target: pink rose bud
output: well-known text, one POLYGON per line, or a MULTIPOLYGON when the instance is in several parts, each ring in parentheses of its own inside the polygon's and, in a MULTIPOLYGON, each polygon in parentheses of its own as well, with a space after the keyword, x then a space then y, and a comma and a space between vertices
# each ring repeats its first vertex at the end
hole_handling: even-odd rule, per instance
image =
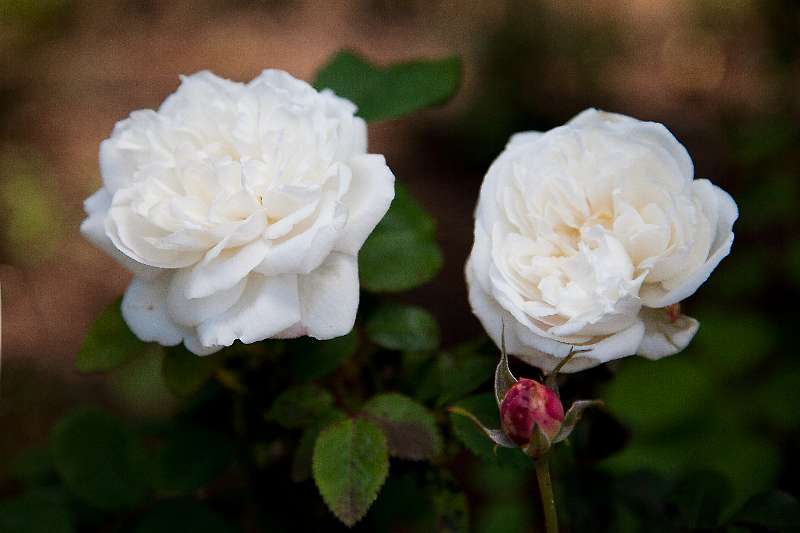
POLYGON ((565 416, 563 406, 554 391, 542 384, 530 379, 522 378, 508 390, 500 406, 500 414, 502 427, 508 438, 520 446, 525 446, 530 442, 534 428, 534 424, 538 424, 542 431, 551 441, 555 438, 559 431, 565 416))

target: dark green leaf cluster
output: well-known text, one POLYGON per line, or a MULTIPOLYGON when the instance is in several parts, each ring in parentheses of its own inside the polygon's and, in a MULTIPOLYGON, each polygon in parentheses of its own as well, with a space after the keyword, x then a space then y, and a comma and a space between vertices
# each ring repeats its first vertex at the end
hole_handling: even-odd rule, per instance
POLYGON ((192 531, 211 533, 226 533, 234 531, 220 513, 194 499, 195 492, 215 482, 232 469, 235 458, 235 442, 227 436, 204 427, 172 424, 159 427, 136 427, 111 412, 97 408, 80 408, 61 419, 52 432, 47 446, 19 459, 15 468, 16 477, 28 488, 22 495, 0 504, 0 531, 11 533, 66 532, 103 530, 116 524, 125 526, 125 531, 145 532, 192 531))

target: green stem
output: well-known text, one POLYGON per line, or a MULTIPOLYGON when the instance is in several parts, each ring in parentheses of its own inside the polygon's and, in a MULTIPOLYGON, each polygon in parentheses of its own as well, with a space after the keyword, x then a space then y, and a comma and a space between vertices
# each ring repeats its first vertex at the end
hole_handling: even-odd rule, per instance
POLYGON ((536 470, 542 507, 544 513, 545 523, 545 529, 547 533, 558 533, 557 515, 555 501, 549 467, 549 458, 546 453, 545 455, 534 461, 536 470))

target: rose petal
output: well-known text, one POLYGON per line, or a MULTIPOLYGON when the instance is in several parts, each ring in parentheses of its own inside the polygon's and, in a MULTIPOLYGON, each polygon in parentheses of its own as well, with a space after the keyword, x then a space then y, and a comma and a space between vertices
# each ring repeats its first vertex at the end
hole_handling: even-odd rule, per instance
POLYGON ((178 324, 189 327, 193 327, 226 311, 238 301, 244 291, 247 281, 245 276, 236 284, 229 288, 216 291, 207 297, 190 298, 188 294, 194 272, 186 269, 177 270, 172 277, 167 297, 167 307, 170 317, 178 324))
MULTIPOLYGON (((645 332, 645 327, 642 321, 638 320, 631 326, 617 333, 602 338, 598 342, 589 344, 580 345, 576 347, 580 352, 581 357, 591 358, 596 361, 596 364, 603 363, 616 359, 636 354, 637 349, 640 345, 645 332)), ((565 368, 564 372, 572 372, 571 365, 568 363, 565 368)))
POLYGON ((510 139, 506 145, 506 149, 513 149, 534 142, 541 137, 544 133, 537 131, 528 131, 526 132, 521 132, 511 135, 510 139))
POLYGON ((135 213, 128 206, 112 206, 105 220, 105 231, 117 249, 132 259, 143 264, 161 268, 182 268, 196 263, 202 256, 202 252, 196 251, 166 250, 153 245, 154 242, 166 236, 164 232, 155 227, 143 217, 135 213))
POLYGON ((602 129, 641 143, 646 143, 651 146, 664 150, 674 162, 679 173, 685 182, 690 182, 694 176, 694 169, 692 160, 685 148, 663 124, 640 120, 620 114, 604 112, 593 108, 589 108, 580 113, 568 122, 567 125, 597 128, 602 129))
POLYGON ((198 356, 205 356, 216 352, 223 348, 217 345, 206 346, 202 345, 197 335, 195 334, 187 334, 184 339, 184 344, 187 349, 188 350, 198 356))
POLYGON ((680 302, 690 296, 707 280, 711 273, 730 252, 734 237, 732 227, 738 216, 738 208, 730 195, 718 187, 711 185, 710 194, 704 198, 707 208, 714 214, 717 221, 716 234, 709 257, 703 264, 701 268, 688 273, 680 283, 667 290, 660 284, 648 284, 642 287, 641 296, 643 305, 653 308, 660 308, 680 302))
POLYGON ((657 359, 680 352, 688 345, 699 329, 699 321, 684 315, 679 316, 673 323, 669 314, 665 309, 652 309, 644 308, 641 313, 641 317, 645 325, 645 334, 636 354, 651 359, 657 359))
POLYGON ((84 202, 84 208, 88 216, 81 224, 80 231, 88 240, 115 260, 121 265, 136 276, 149 280, 154 279, 163 273, 163 269, 143 264, 129 257, 116 248, 111 240, 105 232, 105 218, 111 203, 111 195, 104 187, 97 191, 84 202))
POLYGON ((243 295, 235 305, 222 314, 200 324, 197 329, 201 343, 205 346, 217 345, 229 347, 237 338, 246 344, 272 337, 296 323, 301 319, 297 275, 265 276, 250 274, 243 295))
POLYGON ((367 126, 365 121, 359 117, 354 117, 353 122, 353 147, 352 145, 353 154, 365 154, 368 149, 368 145, 367 126))
POLYGON ((355 321, 359 301, 358 260, 350 254, 332 253, 322 265, 309 274, 299 277, 299 286, 302 321, 308 335, 321 340, 329 339, 345 335, 351 331, 355 321))
POLYGON ((133 333, 140 339, 146 342, 155 342, 167 346, 173 346, 181 343, 185 335, 190 334, 188 330, 175 323, 168 314, 166 301, 171 275, 166 274, 156 279, 148 281, 138 277, 134 277, 123 298, 121 308, 123 317, 133 333))
POLYGON ((348 210, 348 218, 342 236, 336 244, 335 249, 352 255, 356 255, 369 235, 386 213, 394 197, 394 185, 395 177, 386 164, 383 155, 366 154, 352 158, 349 164, 352 171, 352 178, 349 190, 341 200, 348 210))
MULTIPOLYGON (((132 182, 136 169, 135 161, 132 158, 128 157, 119 150, 117 139, 109 138, 100 143, 99 154, 99 161, 100 171, 103 181, 104 187, 112 194, 121 188, 128 186, 132 182)), ((123 122, 119 122, 116 129, 120 127, 123 122)))
POLYGON ((261 238, 242 247, 222 250, 217 256, 210 260, 202 261, 193 267, 186 286, 186 297, 191 299, 208 297, 218 292, 227 290, 237 285, 262 261, 267 252, 267 245, 261 238))
POLYGON ((485 330, 499 348, 501 344, 501 333, 505 322, 506 344, 507 352, 518 357, 529 356, 534 358, 542 355, 545 350, 563 356, 569 353, 570 345, 535 334, 517 321, 515 317, 502 307, 498 302, 482 289, 481 285, 476 281, 472 258, 470 258, 465 269, 469 289, 468 294, 470 304, 473 312, 481 322, 485 330))
POLYGON ((313 226, 295 236, 271 245, 267 249, 263 259, 259 265, 255 267, 254 271, 265 275, 306 274, 318 267, 330 253, 339 237, 347 219, 346 210, 339 204, 328 202, 321 209, 313 226))

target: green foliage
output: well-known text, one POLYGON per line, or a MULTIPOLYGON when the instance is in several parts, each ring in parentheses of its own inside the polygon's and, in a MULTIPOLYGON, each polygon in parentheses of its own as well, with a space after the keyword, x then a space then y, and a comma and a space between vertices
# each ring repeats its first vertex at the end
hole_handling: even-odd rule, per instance
MULTIPOLYGON (((635 516, 633 520, 639 524, 639 531, 657 530, 665 525, 668 507, 674 505, 671 496, 673 489, 669 480, 654 472, 646 470, 638 470, 617 476, 613 484, 612 497, 621 514, 635 516)), ((637 530, 632 527, 627 530, 637 530)))
POLYGON ((379 425, 386 436, 390 454, 397 457, 414 460, 431 459, 442 452, 442 439, 433 416, 426 408, 406 396, 395 393, 387 393, 378 395, 372 398, 364 405, 363 410, 367 417, 379 425))
MULTIPOLYGON (((490 463, 513 468, 528 469, 532 468, 532 462, 523 452, 516 448, 504 448, 496 447, 492 441, 466 417, 450 412, 450 421, 455 435, 473 454, 490 463)), ((471 413, 487 428, 496 429, 500 427, 498 408, 493 393, 485 393, 466 398, 455 405, 471 413)))
POLYGON ((49 446, 34 446, 22 452, 11 464, 10 473, 13 478, 28 485, 35 485, 44 483, 56 474, 55 473, 51 450, 49 446))
POLYGON ((353 52, 343 51, 335 55, 331 61, 319 71, 314 85, 319 89, 330 88, 338 95, 353 101, 358 107, 358 114, 368 122, 401 117, 430 106, 444 103, 454 95, 460 83, 461 75, 461 61, 455 56, 437 60, 419 60, 396 64, 386 67, 375 66, 353 52))
POLYGON ((63 493, 56 489, 36 489, 18 497, 0 503, 0 530, 4 533, 72 533, 76 531, 72 514, 68 505, 67 499, 63 493))
POLYGON ((102 509, 119 509, 132 507, 140 503, 147 493, 148 480, 146 457, 136 438, 112 414, 96 409, 81 409, 62 419, 54 429, 51 439, 52 452, 56 468, 68 489, 79 498, 92 505, 102 509))
POLYGON ((304 337, 289 343, 288 358, 289 365, 296 379, 304 381, 309 381, 321 378, 336 370, 339 366, 357 351, 359 341, 357 331, 353 330, 348 335, 324 341, 320 341, 309 337, 304 337))
POLYGON ((433 499, 436 521, 436 531, 444 533, 465 533, 469 531, 469 515, 466 495, 462 492, 453 490, 443 487, 434 488, 433 499))
POLYGON ((800 504, 796 498, 782 491, 773 490, 758 494, 749 499, 734 515, 732 522, 737 525, 752 527, 758 527, 766 530, 787 533, 800 531, 800 504))
POLYGON ((796 143, 798 132, 796 127, 786 117, 771 117, 770 119, 751 124, 747 127, 737 129, 733 131, 732 142, 734 155, 747 165, 762 163, 767 159, 787 150, 796 143))
POLYGON ((329 392, 314 384, 303 384, 286 389, 277 397, 268 413, 267 418, 276 422, 285 428, 302 428, 307 426, 330 409, 333 403, 333 398, 329 392))
POLYGON ((105 372, 120 366, 144 350, 146 345, 133 334, 124 321, 120 309, 121 297, 105 308, 93 324, 78 353, 75 364, 79 371, 86 373, 105 372))
POLYGON ((781 368, 767 374, 762 386, 753 391, 753 394, 742 399, 742 411, 752 416, 756 420, 783 431, 789 431, 800 426, 800 411, 794 403, 788 400, 796 397, 798 384, 800 380, 800 367, 781 368))
POLYGON ((369 318, 366 325, 366 331, 371 341, 384 348, 401 351, 421 351, 432 350, 438 347, 440 338, 439 327, 433 315, 424 309, 419 307, 396 304, 383 304, 369 318))
POLYGON ((406 471, 394 473, 388 477, 385 486, 381 488, 380 496, 374 504, 360 528, 366 531, 435 531, 435 519, 432 501, 432 492, 428 490, 429 480, 417 473, 406 471))
POLYGON ((169 390, 177 396, 188 396, 197 391, 213 376, 216 370, 222 366, 224 355, 220 353, 206 356, 198 356, 190 352, 182 345, 168 348, 163 361, 162 370, 164 382, 169 390))
POLYGON ((761 360, 774 350, 778 337, 775 325, 761 316, 748 312, 738 312, 734 314, 717 311, 702 312, 702 324, 691 350, 685 355, 697 354, 697 365, 701 371, 706 370, 711 377, 720 382, 724 379, 745 376, 757 366, 761 360), (746 331, 742 331, 742 322, 747 324, 746 331))
POLYGON ((157 506, 146 515, 135 529, 133 533, 176 533, 180 532, 203 533, 233 533, 231 529, 220 515, 195 502, 180 500, 163 502, 157 506))
POLYGON ((178 426, 170 429, 156 457, 156 467, 153 483, 156 489, 169 493, 187 493, 204 486, 215 479, 230 466, 234 458, 235 445, 229 437, 199 426, 178 426))
POLYGON ((295 450, 292 462, 291 472, 292 480, 298 482, 308 479, 311 475, 311 469, 313 453, 317 438, 322 431, 329 426, 346 418, 345 414, 341 411, 337 409, 332 409, 318 418, 305 429, 295 450))
POLYGON ((130 361, 109 373, 109 388, 115 399, 124 409, 134 415, 161 418, 167 417, 173 412, 178 400, 165 384, 162 370, 165 351, 161 346, 149 344, 142 355, 136 356, 130 361))
POLYGON ((479 517, 476 531, 479 533, 524 533, 530 530, 531 519, 530 518, 530 512, 523 503, 513 502, 498 502, 488 506, 484 509, 479 517))
POLYGON ((685 354, 680 357, 668 358, 653 362, 641 359, 626 360, 615 377, 610 383, 603 397, 609 410, 633 427, 643 430, 658 430, 676 424, 702 410, 711 391, 701 369, 685 354))
POLYGON ((433 360, 429 361, 421 376, 416 388, 417 399, 424 401, 435 400, 437 406, 448 406, 476 390, 490 379, 497 361, 492 357, 486 355, 477 350, 478 346, 471 343, 460 346, 451 351, 438 354, 433 360))
POLYGON ((774 481, 779 459, 775 445, 768 440, 766 434, 754 432, 750 426, 782 416, 779 395, 792 388, 786 386, 770 391, 763 387, 756 388, 747 371, 756 368, 774 342, 774 327, 762 320, 745 318, 749 327, 741 328, 740 317, 724 317, 715 313, 707 313, 708 321, 701 328, 693 346, 679 356, 652 362, 639 359, 626 360, 603 394, 608 409, 628 425, 634 436, 628 448, 608 460, 608 466, 620 472, 632 471, 645 463, 668 477, 698 469, 713 469, 728 478, 733 485, 735 504, 759 490, 767 489, 774 481))
POLYGON ((691 530, 715 528, 719 523, 723 512, 733 499, 733 490, 728 480, 718 473, 711 471, 693 471, 677 483, 673 491, 672 500, 677 506, 679 510, 679 522, 682 527, 691 530))
POLYGON ((422 208, 403 186, 396 184, 396 195, 388 212, 367 240, 359 253, 359 265, 361 284, 364 289, 374 292, 395 292, 407 290, 417 287, 429 281, 441 270, 443 263, 443 255, 435 239, 435 222, 422 208))
POLYGON ((351 526, 360 520, 366 513, 376 498, 388 474, 389 468, 387 440, 382 432, 374 423, 361 419, 347 419, 328 428, 319 435, 313 453, 313 473, 316 484, 327 506, 344 524, 351 526))

